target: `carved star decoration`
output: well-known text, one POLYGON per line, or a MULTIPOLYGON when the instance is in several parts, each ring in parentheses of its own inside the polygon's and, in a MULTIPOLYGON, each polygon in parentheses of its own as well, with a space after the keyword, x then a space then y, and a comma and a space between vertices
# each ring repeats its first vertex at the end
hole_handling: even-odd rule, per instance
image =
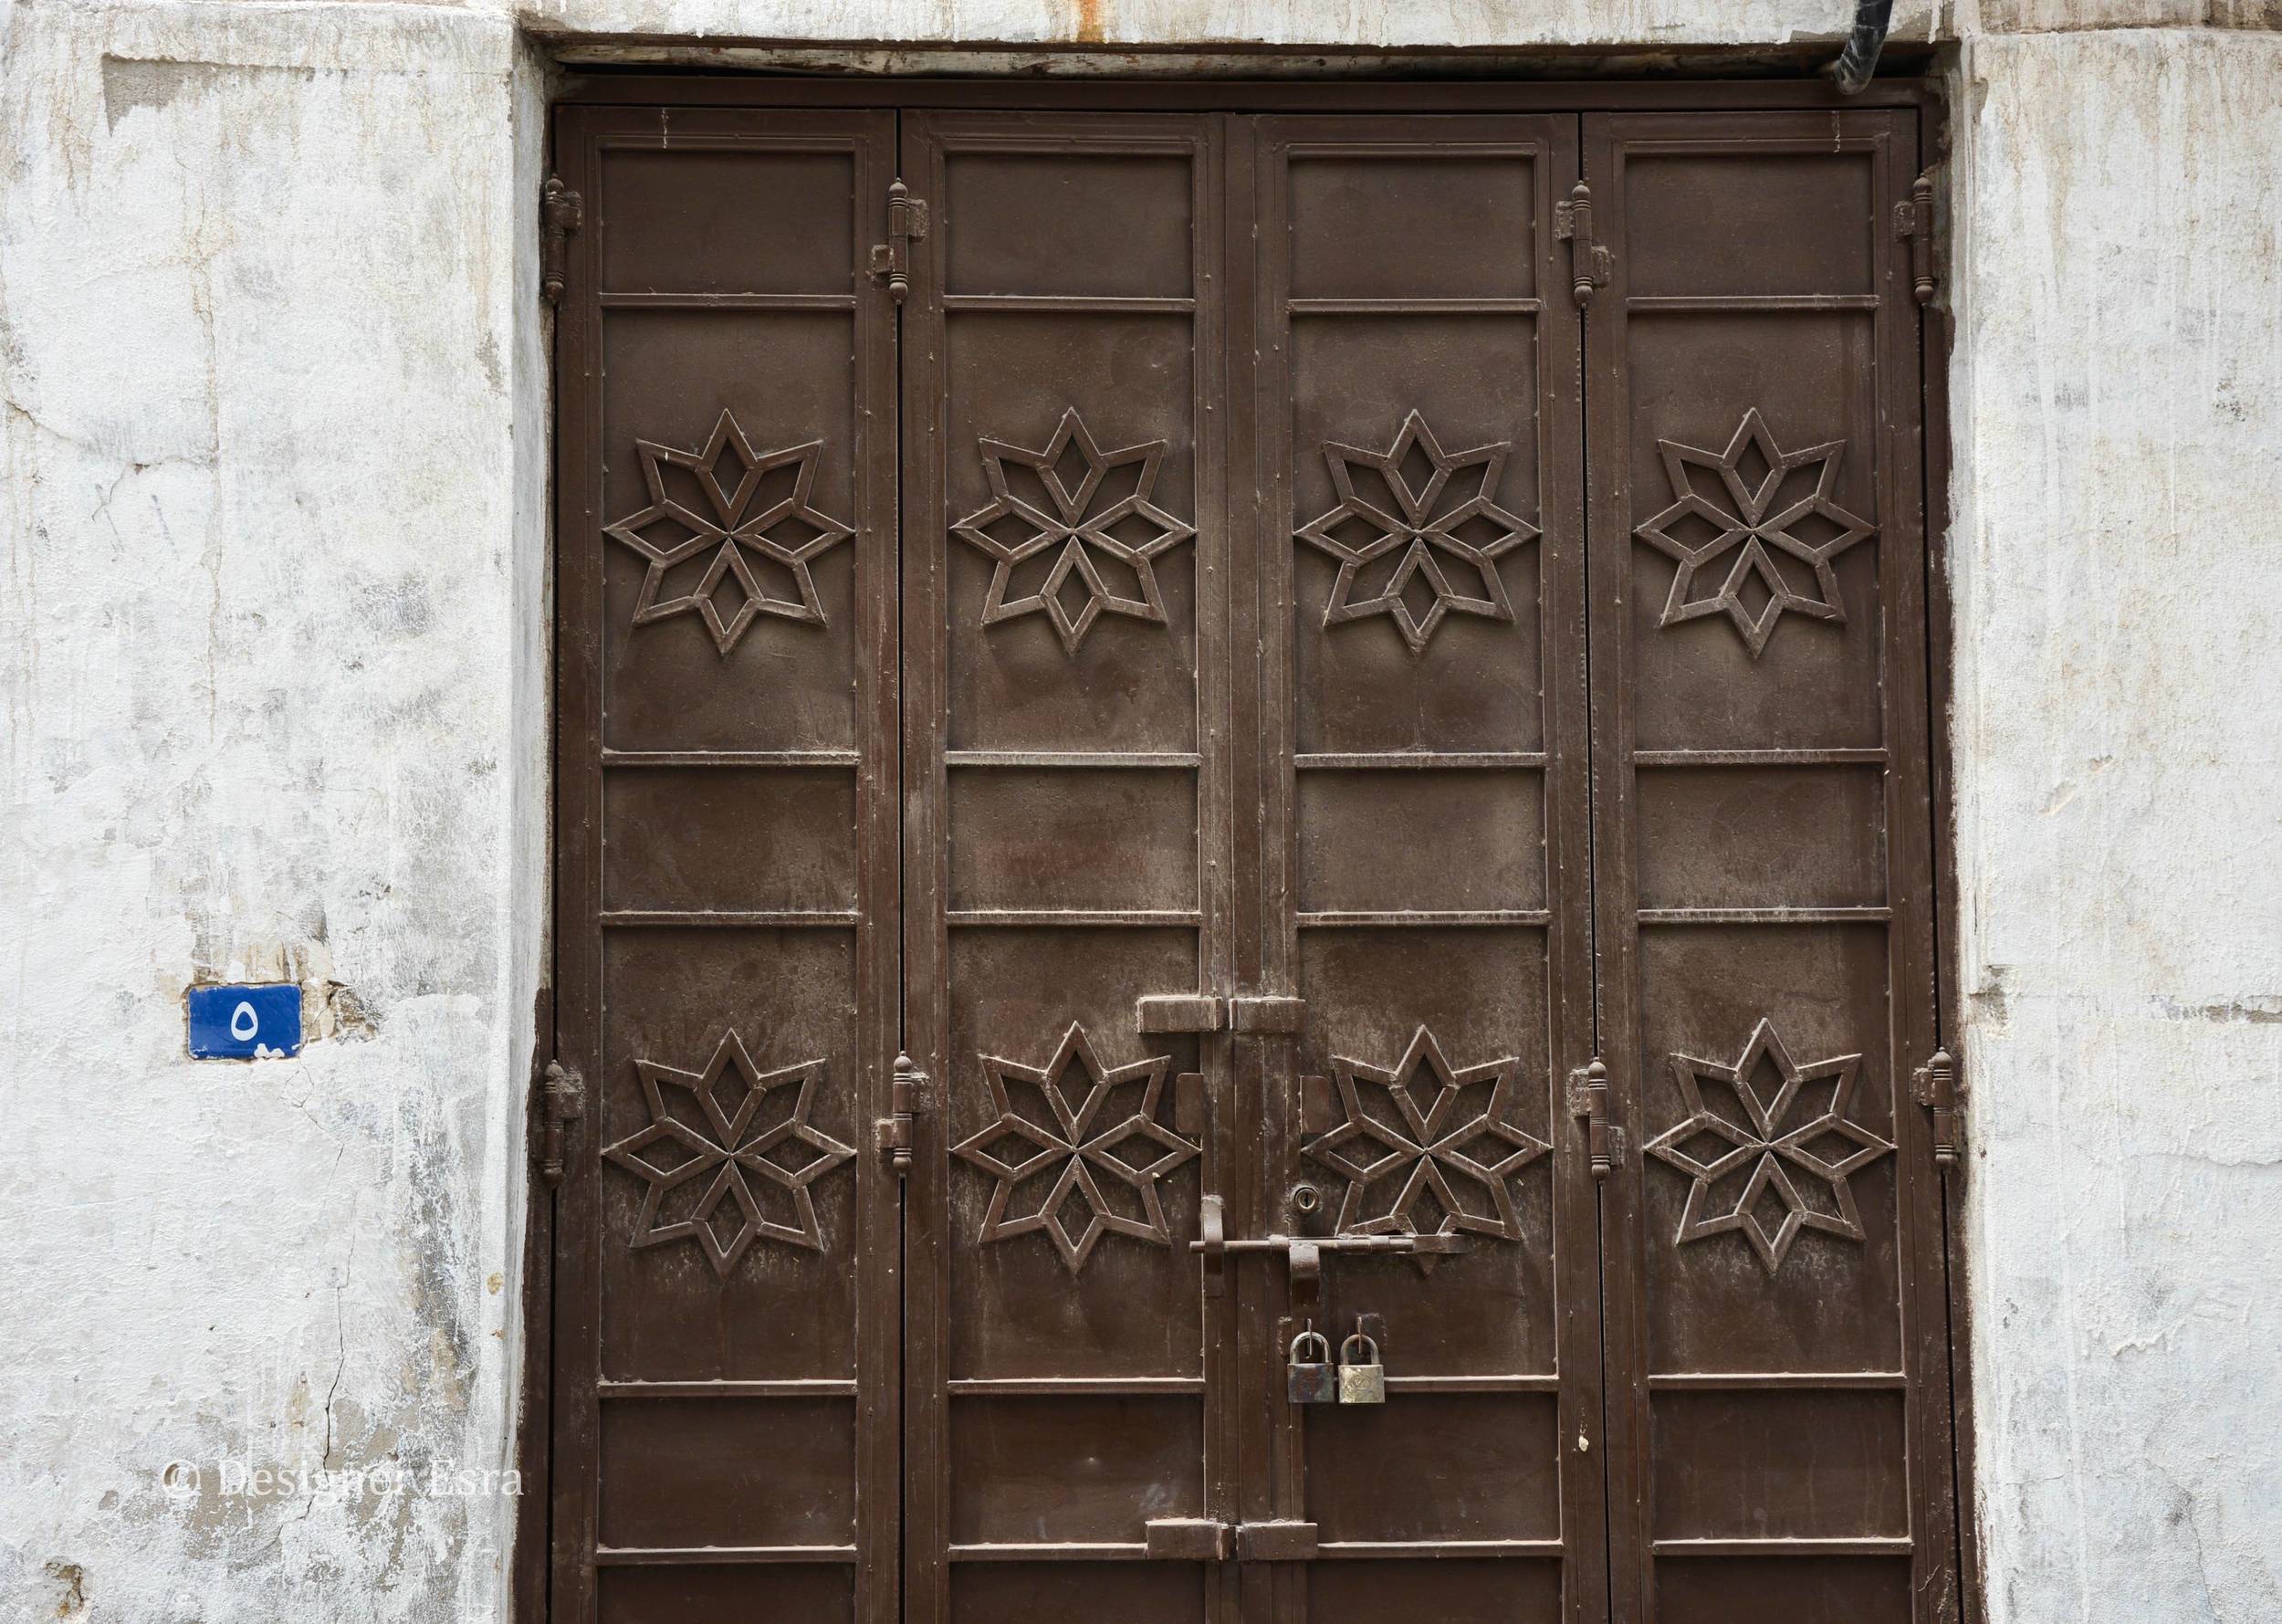
POLYGON ((992 500, 952 526, 953 531, 993 559, 994 568, 980 623, 986 626, 1034 613, 1047 616, 1068 655, 1073 655, 1104 613, 1163 624, 1167 618, 1154 571, 1154 561, 1195 535, 1195 529, 1150 500, 1167 440, 1104 451, 1073 407, 1065 411, 1043 450, 1032 451, 986 436, 979 442, 992 500), (1023 565, 1050 555, 1050 564, 1027 592, 1015 590, 1023 565))
POLYGON ((826 1074, 822 1058, 766 1073, 757 1071, 738 1032, 726 1031, 703 1073, 693 1074, 643 1060, 635 1063, 651 1117, 649 1126, 602 1150, 603 1158, 649 1181, 630 1245, 640 1248, 686 1239, 696 1241, 719 1275, 726 1276, 749 1245, 762 1236, 821 1252, 825 1247, 811 1189, 818 1179, 854 1158, 854 1149, 820 1132, 809 1121, 813 1088, 826 1074), (668 1192, 698 1179, 709 1179, 694 1205, 676 1220, 660 1223, 659 1204, 668 1192), (788 1193, 796 1222, 776 1222, 763 1214, 751 1180, 788 1193), (754 1123, 769 1095, 782 1087, 796 1090, 790 1113, 756 1134, 754 1123), (689 1106, 667 1092, 686 1090, 689 1106), (727 1228, 716 1220, 725 1212, 734 1224, 727 1228))
POLYGON ((1515 616, 1495 561, 1539 534, 1538 529, 1499 507, 1493 499, 1511 442, 1446 453, 1418 411, 1412 411, 1385 454, 1330 442, 1322 446, 1339 502, 1299 529, 1295 535, 1336 559, 1339 569, 1323 616, 1324 628, 1378 613, 1387 616, 1415 656, 1448 616, 1455 612, 1510 623, 1515 616), (1415 585, 1431 595, 1422 613, 1415 613, 1406 595, 1415 585))
POLYGON ((1839 624, 1847 619, 1831 561, 1877 529, 1829 499, 1845 442, 1836 441, 1785 453, 1779 448, 1757 409, 1748 410, 1725 450, 1713 453, 1659 439, 1659 446, 1675 498, 1673 504, 1636 529, 1635 534, 1680 563, 1659 623, 1664 627, 1722 613, 1731 619, 1755 661, 1785 611, 1839 624), (1713 568, 1731 552, 1734 555, 1713 596, 1695 598, 1697 571, 1713 568), (1709 470, 1718 480, 1709 496, 1692 481, 1689 468, 1709 470), (1812 592, 1796 569, 1787 575, 1777 562, 1778 554, 1812 574, 1812 592), (1753 609, 1743 595, 1754 583, 1765 600, 1753 609))
POLYGON ((1200 1154, 1200 1147, 1155 1119, 1168 1062, 1162 1055, 1113 1069, 1104 1067, 1082 1024, 1073 1022, 1045 1066, 1034 1068, 989 1055, 981 1056, 996 1116, 953 1152, 997 1179, 979 1238, 985 1243, 1042 1231, 1074 1276, 1104 1234, 1119 1234, 1168 1248, 1173 1244, 1158 1190, 1162 1178, 1200 1154), (1119 1181, 1135 1190, 1146 1216, 1137 1220, 1120 1213, 1104 1199, 1097 1173, 1119 1181), (1007 1217, 1009 1203, 1020 1187, 1052 1171, 1054 1179, 1036 1209, 1026 1215, 1007 1217), (1031 1085, 1042 1100, 1049 1121, 1019 1112, 1009 1093, 1010 1081, 1031 1085), (1125 1116, 1109 1109, 1116 1091, 1138 1084, 1141 1096, 1125 1116), (1081 1225, 1064 1221, 1065 1208, 1081 1203, 1087 1216, 1081 1225), (1083 1097, 1068 1086, 1073 1065, 1083 1069, 1083 1097))
MULTIPOLYGON (((1450 1067, 1436 1037, 1422 1023, 1401 1057, 1388 1069, 1342 1057, 1333 1062, 1345 1121, 1306 1147, 1303 1154, 1344 1175, 1347 1183, 1336 1222, 1342 1234, 1472 1232, 1514 1242, 1522 1239, 1521 1222, 1509 1183, 1514 1174, 1550 1150, 1550 1146, 1503 1119, 1521 1068, 1518 1055, 1460 1069, 1450 1067), (1477 1110, 1460 1110, 1468 1094, 1487 1085, 1477 1110), (1377 1108, 1379 1095, 1365 1096, 1365 1088, 1384 1092, 1387 1108, 1377 1108), (1383 1206, 1372 1195, 1375 1186, 1382 1189, 1383 1206)), ((1422 1269, 1438 1261, 1429 1253, 1417 1257, 1422 1269)))
POLYGON ((1860 1242, 1867 1238, 1848 1181, 1850 1175, 1893 1151, 1896 1147, 1847 1117, 1862 1056, 1849 1054, 1801 1066, 1794 1063, 1769 1020, 1762 1019, 1737 1062, 1730 1065, 1672 1053, 1669 1062, 1691 1114, 1644 1149, 1692 1179, 1675 1244, 1731 1231, 1741 1232, 1770 1274, 1778 1270, 1799 1234, 1808 1229, 1860 1242), (1830 1084, 1828 1108, 1786 1131, 1783 1129, 1806 1090, 1830 1084), (1810 1207, 1792 1176, 1793 1168, 1827 1185, 1835 1212, 1810 1207), (1716 1211, 1717 1185, 1749 1167, 1749 1178, 1732 1205, 1716 1211), (1757 1209, 1771 1191, 1785 1210, 1772 1234, 1758 1220, 1757 1209), (1706 1084, 1734 1097, 1743 1118, 1707 1106, 1706 1084), (1776 1080, 1772 1095, 1764 1096, 1756 1078, 1764 1060, 1772 1065, 1776 1080))
POLYGON ((700 615, 722 655, 727 655, 759 615, 767 614, 820 626, 828 623, 809 564, 854 533, 851 528, 816 509, 811 499, 822 439, 759 454, 726 409, 705 445, 694 452, 636 440, 651 506, 605 527, 605 533, 649 561, 632 623, 637 627, 685 613, 700 615), (755 573, 747 550, 774 564, 790 582, 792 597, 773 595, 755 573), (707 561, 698 580, 675 595, 665 596, 673 571, 707 561), (725 616, 721 602, 725 585, 733 581, 737 597, 725 616), (682 498, 693 489, 703 510, 682 498), (771 499, 755 501, 766 486, 771 499))

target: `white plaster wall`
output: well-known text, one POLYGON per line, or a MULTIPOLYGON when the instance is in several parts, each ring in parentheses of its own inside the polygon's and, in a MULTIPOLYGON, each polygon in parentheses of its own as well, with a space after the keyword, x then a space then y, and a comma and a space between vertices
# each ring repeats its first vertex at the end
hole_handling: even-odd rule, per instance
MULTIPOLYGON (((544 916, 545 378, 530 243, 544 86, 530 47, 606 56, 623 33, 781 43, 1480 47, 1752 46, 1837 36, 1844 0, 542 0, 531 5, 0 0, 0 1620, 479 1619, 499 1612, 513 1507, 501 1496, 223 1495, 220 1467, 511 1462, 524 1169, 521 1112, 544 916), (319 1011, 302 1057, 243 1066, 184 1062, 180 994, 199 978, 298 977, 319 1011), (177 1459, 205 1469, 191 1493, 160 1481, 177 1459)), ((1980 1522, 2000 1624, 2229 1624, 2282 1617, 2277 1209, 2282 1140, 2277 524, 2282 492, 2282 60, 2277 0, 1903 0, 1898 36, 1963 40, 1957 126, 1957 707, 1980 1522)))
POLYGON ((1955 718, 1973 1156, 1970 1208, 1981 1517, 1994 1619, 2258 1624, 2282 1618, 2282 35, 2153 29, 1973 40, 1962 74, 1963 204, 1953 576, 1960 602, 1955 718))
POLYGON ((519 1116, 539 964, 544 770, 538 303, 526 252, 538 110, 506 21, 389 7, 0 6, 0 510, 6 558, 0 609, 0 1620, 484 1619, 497 1607, 512 1507, 491 1496, 224 1495, 223 1466, 508 1465, 522 1176, 519 1116), (320 1012, 300 1059, 248 1064, 186 1063, 182 991, 198 977, 298 978, 320 1012))

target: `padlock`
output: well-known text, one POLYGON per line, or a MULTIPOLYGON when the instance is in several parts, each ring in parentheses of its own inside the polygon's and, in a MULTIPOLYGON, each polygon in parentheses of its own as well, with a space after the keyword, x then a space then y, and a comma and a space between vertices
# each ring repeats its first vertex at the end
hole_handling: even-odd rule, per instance
POLYGON ((1341 1344, 1337 1371, 1337 1394, 1340 1404, 1377 1405, 1386 1403, 1386 1378, 1377 1346, 1372 1338, 1357 1331, 1341 1344), (1367 1359, 1350 1356, 1356 1349, 1367 1351, 1367 1359))
POLYGON ((1334 1402, 1338 1395, 1329 1341, 1323 1335, 1309 1328, 1295 1336, 1289 1346, 1287 1378, 1289 1401, 1294 1404, 1318 1404, 1334 1402), (1316 1357, 1311 1359, 1302 1357, 1303 1348, 1312 1351, 1316 1357))

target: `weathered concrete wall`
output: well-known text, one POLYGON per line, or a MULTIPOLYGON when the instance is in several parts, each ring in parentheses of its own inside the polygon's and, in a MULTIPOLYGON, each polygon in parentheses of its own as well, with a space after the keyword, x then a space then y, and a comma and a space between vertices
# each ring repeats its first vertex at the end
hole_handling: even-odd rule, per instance
MULTIPOLYGON (((484 6, 0 0, 0 685, 1 1218, 15 1241, 0 1295, 0 1619, 476 1620, 499 1611, 513 1506, 502 1494, 224 1493, 223 1471, 382 1462, 498 1471, 512 1463, 524 1084, 544 922, 544 378, 530 239, 542 88, 528 47, 605 55, 619 33, 784 42, 1680 48, 1834 37, 1843 0, 547 0, 519 14, 484 6), (300 978, 319 1012, 298 1060, 194 1066, 182 1059, 183 986, 227 973, 300 978)), ((1982 1526, 2002 1624, 2270 1619, 2282 1614, 2282 1472, 2266 1441, 2282 1401, 2273 1220, 2282 1149, 2277 601, 2261 571, 2282 540, 2282 48, 2271 0, 1904 0, 1898 35, 1964 40, 1958 79, 1957 727, 1982 1526)))
POLYGON ((511 1513, 496 1479, 508 1460, 522 1170, 519 1116, 541 942, 543 382, 529 235, 539 111, 503 22, 394 8, 20 5, 0 11, 0 485, 6 561, 0 638, 5 736, 0 757, 0 1619, 479 1620, 496 1608, 511 1513), (185 1063, 183 991, 195 978, 299 979, 319 1011, 301 1058, 248 1064, 185 1063), (391 1460, 493 1472, 490 1494, 226 1493, 225 1472, 391 1460))
POLYGON ((1965 51, 1954 576, 1960 603, 1955 720, 1973 1153, 1970 1207, 1981 1511, 1995 1619, 2243 1622, 2282 1619, 2282 1296, 2273 1287, 2282 1241, 2282 36, 2172 30, 1977 39, 1965 51))

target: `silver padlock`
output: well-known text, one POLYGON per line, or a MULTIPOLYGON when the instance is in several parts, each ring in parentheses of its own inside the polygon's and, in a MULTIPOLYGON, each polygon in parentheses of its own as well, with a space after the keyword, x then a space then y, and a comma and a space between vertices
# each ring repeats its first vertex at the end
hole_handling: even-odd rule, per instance
POLYGON ((1309 1328, 1295 1336, 1289 1346, 1287 1367, 1287 1398, 1293 1404, 1319 1404, 1335 1402, 1339 1388, 1331 1359, 1331 1348, 1326 1336, 1309 1328), (1314 1358, 1303 1358, 1303 1349, 1314 1353, 1314 1358))
POLYGON ((1377 1346, 1373 1339, 1357 1330, 1341 1344, 1337 1371, 1337 1395, 1340 1404, 1377 1405, 1386 1403, 1386 1378, 1377 1346), (1367 1359, 1353 1356, 1358 1348, 1367 1352, 1367 1359))

